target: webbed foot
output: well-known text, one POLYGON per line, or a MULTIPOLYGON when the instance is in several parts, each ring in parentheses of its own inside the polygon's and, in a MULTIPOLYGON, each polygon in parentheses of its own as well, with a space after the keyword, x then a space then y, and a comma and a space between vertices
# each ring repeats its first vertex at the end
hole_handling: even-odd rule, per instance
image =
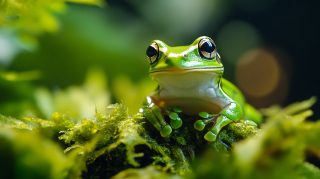
POLYGON ((197 120, 194 124, 194 128, 199 131, 200 131, 204 130, 206 126, 210 126, 208 130, 204 136, 204 139, 209 142, 213 142, 216 141, 218 135, 222 128, 232 122, 232 120, 223 115, 219 114, 220 115, 212 115, 205 112, 202 112, 198 114, 200 115, 199 116, 205 119, 200 120, 197 120))
POLYGON ((164 119, 158 106, 154 105, 150 105, 152 106, 144 106, 141 111, 142 112, 144 117, 159 131, 161 136, 164 137, 169 137, 172 132, 172 128, 164 119))
POLYGON ((158 106, 153 103, 150 97, 148 97, 146 102, 141 110, 141 111, 147 120, 159 131, 161 136, 164 137, 169 137, 172 132, 173 129, 177 129, 181 127, 182 125, 182 120, 179 116, 179 113, 182 112, 180 108, 173 108, 172 111, 165 111, 165 112, 170 119, 170 124, 168 124, 164 118, 164 117, 161 110, 158 106))

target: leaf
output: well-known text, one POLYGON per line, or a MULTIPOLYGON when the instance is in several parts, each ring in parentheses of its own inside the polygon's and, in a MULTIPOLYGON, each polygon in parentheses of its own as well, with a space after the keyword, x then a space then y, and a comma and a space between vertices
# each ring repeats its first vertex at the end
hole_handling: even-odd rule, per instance
POLYGON ((283 111, 287 114, 289 115, 297 113, 307 109, 311 107, 316 101, 316 97, 312 97, 309 99, 301 102, 297 102, 292 104, 285 108, 284 109, 283 111))

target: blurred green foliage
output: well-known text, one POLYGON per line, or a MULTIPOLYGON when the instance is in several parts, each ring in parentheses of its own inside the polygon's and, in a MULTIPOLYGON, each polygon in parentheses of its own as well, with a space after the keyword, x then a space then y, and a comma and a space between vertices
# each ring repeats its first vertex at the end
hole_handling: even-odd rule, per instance
POLYGON ((140 106, 144 101, 146 96, 147 96, 152 93, 157 86, 157 84, 149 79, 146 79, 142 81, 134 83, 124 76, 119 76, 115 81, 113 85, 114 90, 114 94, 118 101, 122 102, 124 104, 128 107, 129 111, 130 114, 134 114, 138 112, 138 111, 141 106, 140 106))
POLYGON ((52 93, 46 88, 40 88, 36 89, 35 94, 35 98, 37 106, 45 117, 49 117, 55 112, 59 112, 64 113, 70 116, 79 118, 80 117, 92 117, 96 113, 94 112, 98 110, 102 112, 109 103, 110 105, 110 95, 106 86, 106 80, 104 75, 102 71, 95 69, 89 71, 87 76, 82 86, 70 86, 64 90, 57 90, 52 93))
POLYGON ((66 6, 66 2, 82 3, 96 5, 102 5, 103 1, 99 0, 45 0, 39 0, 41 1, 33 0, 26 1, 18 0, 13 1, 5 0, 0 1, 0 27, 12 28, 16 31, 32 35, 39 35, 45 32, 53 32, 57 31, 59 27, 59 23, 55 15, 56 14, 65 11, 66 6))
MULTIPOLYGON (((0 167, 1 165, 0 174, 0 178, 54 178, 54 179, 67 177, 70 173, 67 171, 73 164, 63 153, 62 149, 55 143, 35 133, 31 133, 27 131, 21 130, 15 130, 8 128, 1 127, 0 134, 0 160, 1 158, 0 167)), ((1 117, 2 120, 4 117, 1 117)))

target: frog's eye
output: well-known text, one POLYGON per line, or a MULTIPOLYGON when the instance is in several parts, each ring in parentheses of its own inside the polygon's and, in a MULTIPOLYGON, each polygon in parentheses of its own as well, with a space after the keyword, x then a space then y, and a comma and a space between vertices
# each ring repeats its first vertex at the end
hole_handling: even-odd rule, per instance
POLYGON ((216 47, 216 46, 212 39, 208 38, 205 38, 201 40, 198 45, 198 49, 201 56, 208 59, 213 59, 215 57, 216 47))
POLYGON ((151 64, 155 63, 158 59, 159 55, 159 45, 158 47, 157 43, 153 42, 155 43, 153 43, 148 47, 146 51, 146 55, 147 55, 150 61, 150 65, 151 64))

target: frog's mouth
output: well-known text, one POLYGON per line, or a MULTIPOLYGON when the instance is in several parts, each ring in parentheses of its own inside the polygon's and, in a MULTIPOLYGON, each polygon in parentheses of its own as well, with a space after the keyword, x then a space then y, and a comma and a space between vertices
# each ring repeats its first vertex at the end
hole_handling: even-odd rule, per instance
POLYGON ((161 69, 150 71, 150 74, 153 75, 164 73, 184 73, 201 72, 212 72, 216 74, 222 74, 224 70, 224 68, 222 67, 202 67, 200 68, 177 68, 161 69))

